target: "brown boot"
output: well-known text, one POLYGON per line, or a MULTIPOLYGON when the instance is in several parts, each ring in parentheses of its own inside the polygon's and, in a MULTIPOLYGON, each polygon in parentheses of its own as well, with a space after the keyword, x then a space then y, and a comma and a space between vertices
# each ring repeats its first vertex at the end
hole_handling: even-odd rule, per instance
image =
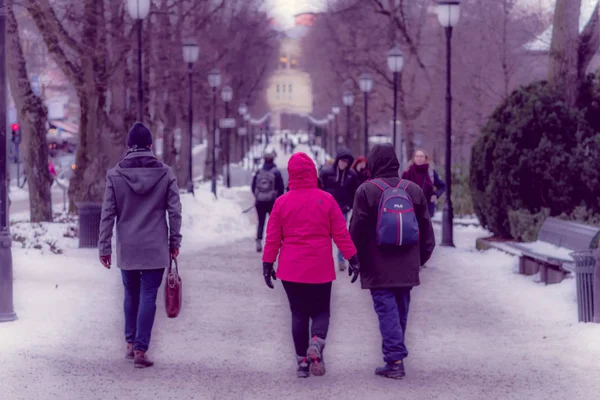
POLYGON ((133 360, 134 358, 134 348, 133 350, 134 344, 132 343, 127 343, 127 348, 125 358, 128 360, 133 360))
POLYGON ((150 360, 148 359, 145 352, 136 350, 134 352, 134 367, 137 368, 145 368, 153 366, 155 364, 150 360))

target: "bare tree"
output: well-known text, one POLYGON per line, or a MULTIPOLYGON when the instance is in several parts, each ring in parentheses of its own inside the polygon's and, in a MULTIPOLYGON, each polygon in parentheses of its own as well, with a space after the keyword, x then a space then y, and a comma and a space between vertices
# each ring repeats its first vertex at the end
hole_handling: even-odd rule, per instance
POLYGON ((581 4, 581 0, 557 0, 555 8, 551 47, 549 57, 549 81, 554 87, 570 105, 575 105, 581 85, 590 62, 600 46, 600 30, 599 3, 595 7, 592 17, 580 35, 579 32, 579 24, 581 4))
MULTIPOLYGON (((408 153, 412 153, 417 144, 433 151, 444 143, 443 112, 445 93, 445 37, 433 9, 434 1, 414 2, 402 0, 372 0, 368 1, 340 0, 332 3, 330 9, 318 19, 316 25, 304 42, 304 48, 311 62, 309 66, 318 107, 317 113, 327 112, 331 104, 341 102, 341 88, 348 78, 353 81, 352 87, 356 90, 358 78, 362 72, 371 72, 375 79, 374 89, 370 95, 369 108, 371 133, 378 131, 389 132, 393 103, 393 81, 386 62, 386 54, 396 40, 405 54, 405 64, 398 86, 399 114, 408 153)), ((453 114, 455 144, 467 148, 489 115, 501 100, 522 81, 520 66, 530 62, 520 49, 543 29, 539 14, 518 9, 514 0, 504 0, 492 3, 484 0, 466 0, 461 7, 461 21, 454 31, 453 64, 452 76, 455 107, 453 114)), ((362 106, 353 108, 362 120, 362 106)))
POLYGON ((26 60, 22 49, 18 23, 14 10, 14 0, 7 0, 6 5, 7 18, 8 58, 10 64, 8 71, 10 87, 18 111, 20 126, 24 141, 22 146, 26 151, 25 156, 30 206, 30 218, 31 222, 52 221, 52 212, 51 189, 52 180, 48 167, 48 146, 46 135, 47 112, 41 98, 34 93, 29 79, 26 60))

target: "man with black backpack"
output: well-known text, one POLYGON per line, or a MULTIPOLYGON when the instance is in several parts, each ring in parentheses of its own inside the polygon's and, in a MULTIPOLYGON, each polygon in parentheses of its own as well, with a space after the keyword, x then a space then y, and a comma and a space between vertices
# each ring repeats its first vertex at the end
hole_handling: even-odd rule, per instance
POLYGON ((361 288, 370 290, 379 322, 383 343, 384 366, 376 369, 375 374, 389 378, 400 379, 405 375, 404 359, 409 355, 405 345, 405 336, 411 288, 420 284, 419 277, 420 266, 424 265, 432 254, 435 245, 435 241, 426 198, 419 186, 407 180, 401 180, 398 173, 400 166, 394 148, 391 144, 375 145, 369 155, 367 162, 373 178, 360 186, 355 195, 350 231, 354 243, 357 249, 360 266, 361 288))
POLYGON ((274 151, 270 151, 263 154, 264 163, 254 176, 252 183, 252 191, 255 197, 255 206, 258 218, 258 223, 256 243, 257 252, 262 252, 262 241, 266 217, 272 210, 276 199, 284 193, 284 183, 281 173, 277 168, 274 162, 275 156, 274 151))

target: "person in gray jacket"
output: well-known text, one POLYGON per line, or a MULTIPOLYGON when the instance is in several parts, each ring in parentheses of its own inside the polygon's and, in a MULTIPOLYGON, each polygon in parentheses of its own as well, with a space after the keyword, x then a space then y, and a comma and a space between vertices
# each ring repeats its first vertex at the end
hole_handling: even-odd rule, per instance
POLYGON ((155 316, 157 292, 161 284, 164 271, 169 265, 171 259, 178 256, 182 236, 180 232, 182 222, 180 197, 175 175, 169 167, 156 159, 151 149, 152 135, 147 127, 138 122, 130 130, 127 143, 130 148, 123 160, 116 166, 108 171, 107 175, 105 195, 102 210, 98 248, 101 263, 110 270, 112 249, 111 245, 114 224, 116 219, 117 266, 121 269, 122 279, 125 289, 124 303, 125 321, 125 339, 127 343, 126 359, 133 359, 135 368, 145 368, 153 365, 146 355, 148 349, 155 316))

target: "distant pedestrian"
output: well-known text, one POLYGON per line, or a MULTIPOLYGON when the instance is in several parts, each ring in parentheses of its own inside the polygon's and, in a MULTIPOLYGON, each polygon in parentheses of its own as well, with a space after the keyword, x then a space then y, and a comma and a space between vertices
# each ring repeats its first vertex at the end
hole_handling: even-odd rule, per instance
POLYGON ((48 165, 49 173, 54 177, 58 176, 57 175, 56 170, 54 164, 50 161, 49 160, 48 165))
MULTIPOLYGON (((324 190, 331 194, 338 204, 347 222, 348 214, 352 207, 355 193, 359 185, 358 177, 355 172, 351 168, 354 158, 349 149, 341 149, 338 153, 333 164, 322 168, 320 172, 320 177, 324 190)), ((342 253, 338 251, 338 266, 340 271, 344 271, 347 267, 342 253)))
POLYGON ((443 182, 436 171, 435 171, 427 153, 423 150, 417 150, 409 164, 409 168, 402 174, 402 178, 416 183, 423 191, 428 203, 428 210, 432 218, 435 213, 437 200, 445 193, 446 185, 444 181, 443 182))
POLYGON ((361 288, 370 290, 376 312, 383 341, 382 349, 386 365, 376 369, 376 375, 398 379, 406 375, 403 360, 409 355, 405 343, 405 336, 411 288, 420 284, 419 277, 420 266, 426 263, 433 251, 435 243, 427 202, 422 190, 415 184, 399 178, 399 163, 392 144, 375 145, 368 157, 368 164, 374 179, 360 186, 356 194, 350 228, 352 238, 357 248, 361 269, 361 288))
POLYGON ((275 152, 270 150, 263 155, 264 162, 262 168, 259 169, 253 178, 251 189, 255 199, 255 206, 258 219, 258 223, 256 241, 256 248, 257 252, 262 252, 262 242, 266 218, 267 214, 271 213, 276 199, 284 194, 284 183, 281 173, 277 168, 274 162, 275 156, 275 152))
POLYGON ((352 165, 352 169, 356 172, 358 179, 359 185, 367 181, 370 177, 370 173, 367 167, 367 158, 363 156, 357 158, 352 165))
POLYGON ((100 226, 99 247, 100 262, 110 270, 111 264, 113 227, 116 219, 117 245, 117 265, 121 270, 122 279, 125 289, 124 307, 125 315, 125 338, 127 345, 126 359, 133 359, 135 368, 145 368, 154 365, 147 356, 156 309, 157 292, 161 284, 164 270, 168 267, 171 259, 178 256, 182 237, 180 231, 182 222, 180 197, 175 175, 169 167, 156 159, 151 149, 152 136, 147 127, 138 122, 134 124, 129 133, 127 143, 129 150, 123 160, 107 172, 106 186, 100 226))
POLYGON ((331 195, 317 188, 317 172, 315 164, 305 153, 300 152, 291 156, 288 166, 290 191, 276 201, 268 224, 266 242, 263 257, 263 275, 266 283, 270 288, 274 287, 271 279, 279 278, 282 282, 288 298, 292 315, 292 331, 298 367, 297 373, 298 377, 307 378, 311 372, 317 376, 326 374, 323 354, 329 325, 332 282, 336 276, 332 253, 332 238, 350 264, 349 275, 353 275, 352 283, 358 278, 359 266, 355 248, 352 242, 340 209, 331 195), (273 272, 273 265, 279 257, 277 273, 273 272))

